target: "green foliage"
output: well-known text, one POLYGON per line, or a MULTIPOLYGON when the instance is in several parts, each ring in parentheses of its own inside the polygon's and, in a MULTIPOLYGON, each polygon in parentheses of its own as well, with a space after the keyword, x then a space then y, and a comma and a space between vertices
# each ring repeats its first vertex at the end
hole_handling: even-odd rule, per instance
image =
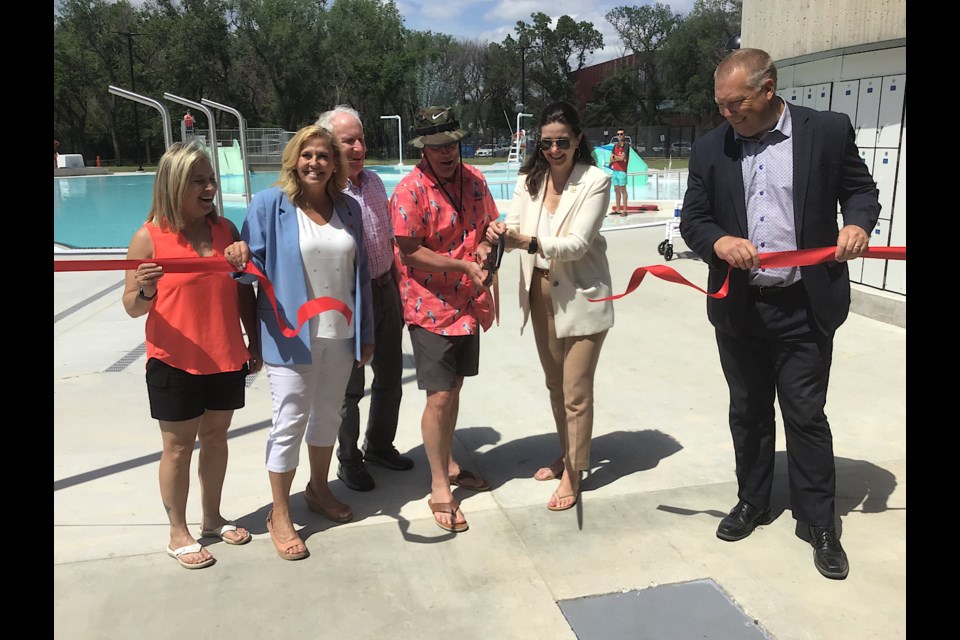
POLYGON ((681 15, 671 12, 669 6, 658 2, 652 5, 616 7, 605 15, 618 34, 627 50, 636 55, 640 72, 636 81, 639 85, 639 93, 644 97, 639 102, 640 112, 639 123, 646 125, 658 124, 662 121, 657 110, 664 97, 660 68, 660 53, 673 32, 677 29, 682 22, 681 15))
MULTIPOLYGON (((54 132, 63 152, 99 155, 112 166, 155 162, 163 150, 163 120, 155 109, 109 93, 111 84, 166 103, 176 128, 185 107, 162 98, 166 92, 197 102, 204 98, 232 106, 242 113, 249 128, 278 127, 291 131, 315 120, 320 112, 344 102, 361 112, 371 152, 396 151, 396 128, 379 116, 398 113, 408 130, 417 109, 437 103, 454 106, 463 125, 487 141, 515 127, 516 103, 524 101, 524 112, 536 114, 547 102, 574 97, 570 73, 584 67, 587 57, 603 46, 603 38, 593 24, 564 15, 554 20, 544 13, 533 13, 498 44, 456 39, 446 34, 407 30, 394 0, 59 0, 54 7, 54 132)), ((715 111, 712 104, 712 71, 727 39, 739 31, 741 0, 699 0, 685 21, 663 4, 618 7, 607 15, 627 50, 638 55, 639 69, 618 71, 596 85, 596 99, 585 110, 586 121, 656 122, 656 107, 665 97, 680 101, 687 112, 715 111)), ((233 114, 215 110, 218 129, 236 128, 233 114)), ((194 111, 198 127, 205 128, 204 113, 194 111)))
POLYGON ((550 28, 551 18, 544 12, 531 13, 531 25, 519 20, 515 26, 516 38, 507 35, 502 46, 515 50, 525 50, 525 57, 528 112, 532 109, 536 110, 553 101, 572 99, 573 87, 570 72, 583 68, 587 56, 603 46, 602 36, 592 23, 584 21, 578 22, 565 15, 557 19, 555 28, 550 28))
POLYGON ((716 106, 713 99, 713 73, 717 65, 726 53, 723 48, 728 39, 740 32, 742 0, 696 0, 692 11, 664 46, 663 61, 665 76, 671 80, 667 85, 667 97, 676 100, 681 106, 681 111, 702 118, 708 118, 716 114, 716 106))

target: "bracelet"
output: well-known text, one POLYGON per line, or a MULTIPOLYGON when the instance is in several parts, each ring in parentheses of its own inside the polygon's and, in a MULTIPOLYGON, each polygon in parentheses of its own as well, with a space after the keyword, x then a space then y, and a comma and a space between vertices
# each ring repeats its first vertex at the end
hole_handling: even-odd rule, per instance
POLYGON ((146 296, 142 287, 140 287, 139 290, 138 295, 137 297, 146 301, 151 301, 155 298, 157 294, 156 292, 151 296, 146 296))

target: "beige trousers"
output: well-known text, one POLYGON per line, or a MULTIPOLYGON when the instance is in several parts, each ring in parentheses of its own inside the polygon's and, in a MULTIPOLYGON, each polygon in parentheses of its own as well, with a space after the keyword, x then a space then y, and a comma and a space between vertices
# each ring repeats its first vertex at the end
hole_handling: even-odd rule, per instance
POLYGON ((558 338, 556 334, 551 296, 551 283, 548 273, 535 268, 531 285, 530 298, 531 321, 540 360, 545 376, 545 381, 550 397, 551 406, 565 462, 576 471, 588 470, 590 466, 590 450, 594 413, 594 377, 602 344, 607 334, 606 330, 595 335, 558 338))

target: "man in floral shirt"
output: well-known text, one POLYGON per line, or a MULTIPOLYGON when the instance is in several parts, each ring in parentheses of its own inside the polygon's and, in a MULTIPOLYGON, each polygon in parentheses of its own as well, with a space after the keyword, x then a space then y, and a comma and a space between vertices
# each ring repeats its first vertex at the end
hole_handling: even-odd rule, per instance
POLYGON ((451 454, 452 435, 457 421, 460 391, 465 377, 478 374, 480 328, 488 330, 495 316, 487 283, 489 276, 485 261, 491 248, 484 238, 488 224, 500 216, 482 173, 461 162, 460 140, 466 135, 448 107, 430 107, 419 112, 415 126, 418 136, 409 143, 423 150, 423 160, 397 185, 389 205, 395 233, 404 319, 410 330, 417 372, 418 388, 426 391, 427 401, 420 425, 431 472, 431 497, 428 501, 438 526, 450 532, 466 531, 468 525, 451 491, 451 484, 478 491, 489 490, 490 484, 481 477, 460 467, 451 454))

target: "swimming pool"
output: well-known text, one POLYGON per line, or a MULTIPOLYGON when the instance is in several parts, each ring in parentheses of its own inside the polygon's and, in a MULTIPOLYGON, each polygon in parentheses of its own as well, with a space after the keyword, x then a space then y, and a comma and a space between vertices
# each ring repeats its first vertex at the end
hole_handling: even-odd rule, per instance
MULTIPOLYGON (((54 178, 54 243, 71 248, 127 248, 135 230, 144 222, 151 203, 154 173, 54 178)), ((641 185, 637 175, 628 191, 631 201, 680 200, 687 184, 684 176, 679 172, 645 175, 647 184, 641 185)), ((244 178, 240 175, 221 175, 221 190, 224 215, 240 228, 245 217, 244 178)), ((508 167, 505 162, 480 167, 486 177, 493 197, 499 201, 510 201, 517 178, 516 169, 508 167)), ((370 166, 384 181, 388 194, 392 194, 397 183, 411 168, 411 166, 370 166)), ((278 178, 279 172, 257 172, 250 175, 251 192, 255 193, 272 185, 278 178)))

